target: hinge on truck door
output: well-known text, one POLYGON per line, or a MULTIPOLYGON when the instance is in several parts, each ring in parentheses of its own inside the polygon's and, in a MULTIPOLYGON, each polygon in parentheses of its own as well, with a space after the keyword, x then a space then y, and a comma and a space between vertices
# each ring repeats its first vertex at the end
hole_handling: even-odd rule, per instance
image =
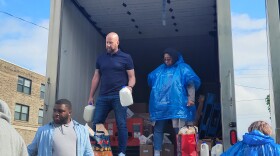
MULTIPOLYGON (((51 84, 50 79, 48 76, 47 81, 47 85, 48 83, 47 88, 48 86, 47 90, 48 88, 48 94, 47 94, 49 98, 49 94, 50 96, 50 82, 51 84)), ((48 106, 50 106, 46 103, 46 99, 44 103, 45 107, 45 111, 48 111, 48 106)), ((49 99, 48 97, 48 101, 49 99)))
POLYGON ((236 122, 230 122, 229 125, 229 127, 236 127, 236 122))

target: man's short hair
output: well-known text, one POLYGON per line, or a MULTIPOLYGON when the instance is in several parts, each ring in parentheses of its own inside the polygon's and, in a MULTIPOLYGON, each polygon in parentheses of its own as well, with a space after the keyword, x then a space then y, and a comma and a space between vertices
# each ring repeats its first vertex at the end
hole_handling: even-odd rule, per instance
POLYGON ((55 104, 60 104, 58 105, 62 104, 64 104, 70 109, 68 110, 72 110, 72 105, 70 101, 66 99, 60 99, 56 101, 55 104))
POLYGON ((249 125, 248 132, 250 132, 254 130, 258 130, 264 134, 267 135, 271 135, 272 133, 272 129, 270 125, 264 121, 257 121, 253 122, 250 126, 249 125))

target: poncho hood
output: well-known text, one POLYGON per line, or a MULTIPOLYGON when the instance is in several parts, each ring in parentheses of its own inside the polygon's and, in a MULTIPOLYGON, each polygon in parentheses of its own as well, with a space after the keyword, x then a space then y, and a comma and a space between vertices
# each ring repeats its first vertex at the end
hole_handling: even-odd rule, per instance
POLYGON ((257 130, 253 130, 252 132, 248 133, 246 133, 243 137, 243 142, 249 145, 262 145, 267 143, 271 143, 275 141, 269 136, 268 135, 264 135, 264 134, 257 130))

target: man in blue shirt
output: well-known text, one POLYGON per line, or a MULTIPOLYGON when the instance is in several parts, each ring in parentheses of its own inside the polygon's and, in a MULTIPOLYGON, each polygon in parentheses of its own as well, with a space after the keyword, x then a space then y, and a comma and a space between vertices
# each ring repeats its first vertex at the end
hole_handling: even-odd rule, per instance
POLYGON ((29 156, 59 156, 63 155, 72 156, 92 156, 93 154, 89 138, 89 134, 88 129, 84 126, 75 121, 71 118, 72 110, 72 106, 70 101, 66 99, 61 99, 56 101, 53 110, 53 121, 43 126, 38 128, 38 130, 31 144, 27 146, 29 156))
POLYGON ((123 156, 125 155, 128 136, 128 133, 126 125, 126 115, 127 107, 123 107, 120 103, 119 92, 122 87, 125 86, 132 92, 132 88, 134 87, 136 81, 135 78, 134 67, 132 59, 130 55, 121 51, 118 47, 119 45, 119 37, 117 33, 111 31, 106 37, 106 48, 107 52, 100 55, 97 59, 96 63, 96 67, 94 75, 92 79, 92 83, 90 92, 89 97, 89 103, 94 104, 94 100, 93 98, 100 81, 100 92, 95 105, 96 105, 93 122, 93 130, 95 130, 95 125, 104 123, 108 114, 112 110, 114 110, 118 131, 119 156, 123 156))

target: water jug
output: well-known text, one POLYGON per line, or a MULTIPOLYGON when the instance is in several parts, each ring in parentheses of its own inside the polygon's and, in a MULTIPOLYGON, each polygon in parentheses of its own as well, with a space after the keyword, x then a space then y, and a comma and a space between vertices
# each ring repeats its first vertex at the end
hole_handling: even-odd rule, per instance
POLYGON ((119 91, 120 101, 121 105, 124 106, 128 106, 133 104, 133 99, 131 91, 126 87, 124 87, 119 91))
POLYGON ((211 156, 220 156, 223 152, 223 145, 221 143, 217 143, 212 149, 211 152, 211 156))
POLYGON ((92 122, 93 120, 93 116, 95 108, 95 106, 94 106, 90 104, 91 105, 87 105, 84 109, 83 117, 86 122, 92 122))
POLYGON ((204 141, 201 145, 200 150, 200 156, 209 156, 209 147, 204 141))

